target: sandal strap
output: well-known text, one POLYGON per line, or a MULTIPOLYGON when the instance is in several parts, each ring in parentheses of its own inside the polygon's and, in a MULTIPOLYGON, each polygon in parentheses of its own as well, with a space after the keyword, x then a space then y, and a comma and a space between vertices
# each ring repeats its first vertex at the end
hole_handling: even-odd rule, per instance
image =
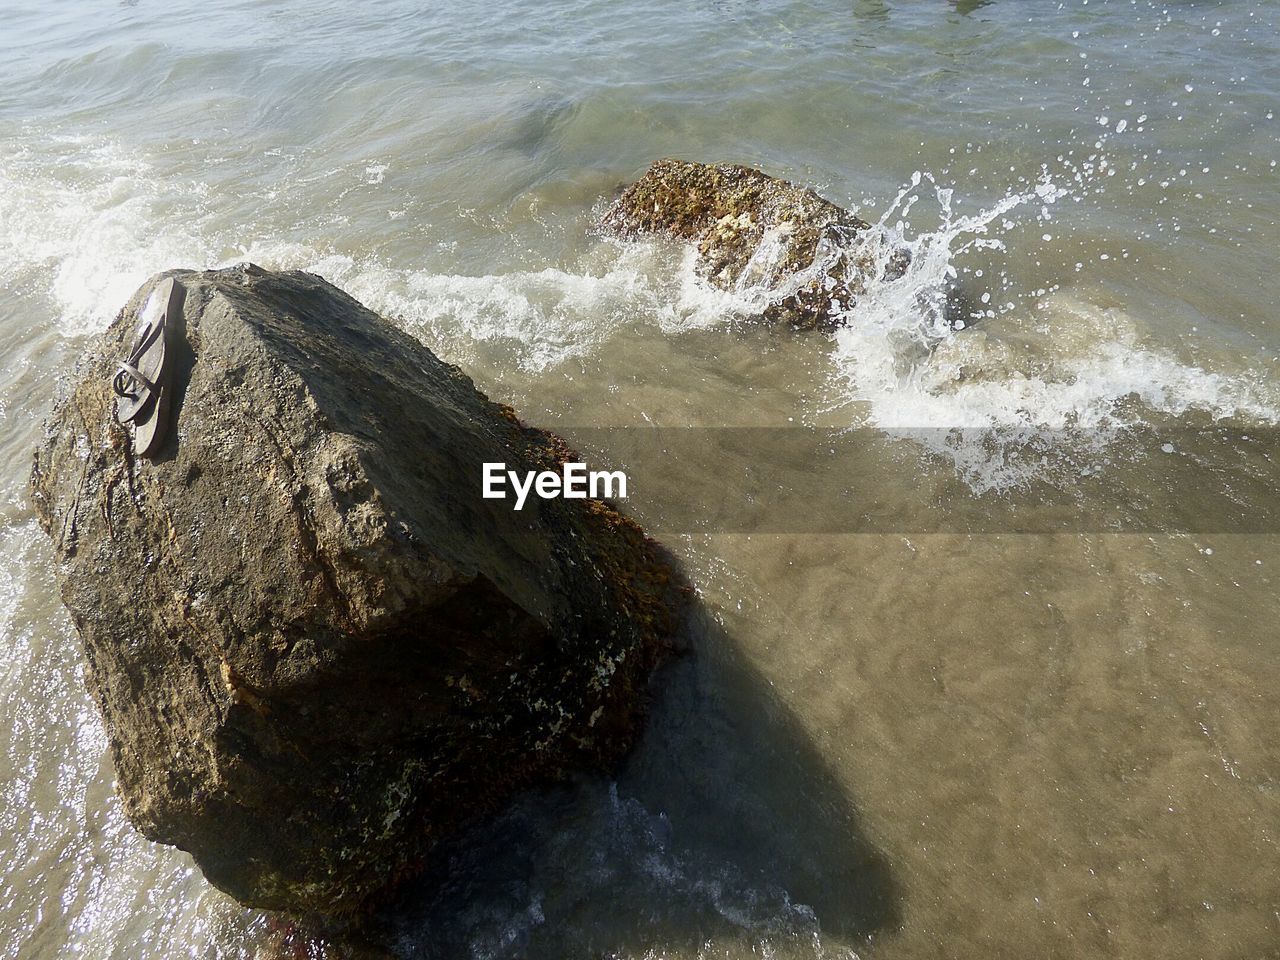
POLYGON ((113 390, 120 397, 136 397, 140 391, 139 387, 152 391, 156 390, 156 384, 145 376, 141 372, 134 364, 128 361, 121 361, 113 381, 113 390), (135 389, 128 389, 131 385, 135 389), (133 381, 132 385, 128 381, 133 381))
POLYGON ((150 324, 145 335, 135 344, 129 356, 129 362, 136 364, 162 333, 164 329, 164 321, 150 324))

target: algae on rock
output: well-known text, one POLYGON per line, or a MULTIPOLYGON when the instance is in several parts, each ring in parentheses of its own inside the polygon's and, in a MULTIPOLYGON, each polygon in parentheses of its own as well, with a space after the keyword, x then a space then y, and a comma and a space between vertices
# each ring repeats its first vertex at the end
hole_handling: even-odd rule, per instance
POLYGON ((662 158, 622 193, 600 222, 604 232, 627 239, 656 234, 697 244, 700 271, 710 282, 725 290, 761 293, 766 299, 763 318, 802 329, 840 326, 843 315, 866 291, 868 280, 879 275, 892 279, 902 275, 908 262, 904 251, 894 251, 882 267, 871 250, 859 242, 870 228, 864 221, 813 192, 747 167, 731 164, 710 165, 662 158))

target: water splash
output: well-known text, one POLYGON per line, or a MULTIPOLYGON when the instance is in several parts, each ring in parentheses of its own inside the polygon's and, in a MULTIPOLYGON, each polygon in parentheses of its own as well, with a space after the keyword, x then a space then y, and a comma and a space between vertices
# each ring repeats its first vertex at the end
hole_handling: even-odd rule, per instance
POLYGON ((690 248, 673 252, 655 244, 623 244, 611 240, 592 262, 580 264, 576 270, 550 269, 477 276, 453 275, 392 267, 375 260, 335 256, 321 258, 308 266, 375 309, 391 317, 432 348, 461 363, 474 359, 479 347, 500 351, 504 360, 532 373, 549 369, 572 359, 584 357, 625 327, 641 321, 671 334, 719 325, 729 318, 750 313, 755 305, 749 298, 719 291, 698 280, 694 267, 696 252, 690 248))
POLYGON ((204 240, 207 187, 200 182, 179 184, 157 176, 147 159, 112 140, 85 136, 35 136, 9 143, 0 158, 0 276, 10 288, 42 288, 60 311, 60 332, 70 336, 84 335, 102 327, 148 275, 176 264, 209 262, 216 254, 204 240))
MULTIPOLYGON (((227 217, 207 184, 183 182, 161 173, 147 156, 106 138, 49 136, 35 131, 0 153, 0 279, 9 287, 40 296, 55 309, 57 333, 76 339, 102 330, 147 276, 172 267, 217 268, 248 260, 272 269, 300 269, 318 273, 397 322, 454 362, 472 362, 480 352, 533 373, 586 355, 623 327, 641 321, 671 333, 713 326, 754 310, 754 299, 710 288, 695 277, 695 251, 650 244, 606 243, 572 267, 482 275, 446 274, 418 264, 391 263, 376 256, 354 256, 308 242, 256 235, 272 222, 270 213, 250 228, 227 217)), ((353 176, 366 178, 381 167, 354 169, 353 176)))
MULTIPOLYGON (((408 329, 440 354, 463 365, 480 361, 537 373, 589 355, 628 327, 652 325, 669 334, 721 325, 759 313, 765 304, 826 271, 842 254, 839 240, 819 249, 813 265, 771 289, 760 279, 771 276, 782 238, 766 236, 734 291, 717 290, 698 276, 693 247, 605 242, 566 267, 471 276, 340 252, 286 239, 254 238, 220 212, 210 187, 165 176, 147 156, 109 139, 34 133, 11 141, 0 161, 0 275, 11 289, 38 292, 55 306, 59 333, 79 338, 102 328, 147 275, 173 266, 218 267, 249 259, 270 268, 303 269, 321 274, 408 329)), ((1191 411, 1268 423, 1280 419, 1277 391, 1245 368, 1208 370, 1159 347, 1134 311, 1097 305, 1054 284, 1026 290, 992 264, 1007 253, 1006 237, 1017 228, 1052 220, 1055 204, 1087 194, 1094 180, 1114 168, 1103 154, 1090 154, 1055 177, 1045 165, 1037 178, 974 214, 960 215, 956 187, 919 171, 897 192, 846 262, 873 262, 875 278, 905 249, 912 255, 904 275, 892 282, 873 278, 860 302, 844 309, 845 326, 834 334, 832 392, 857 425, 896 430, 921 428, 922 444, 947 457, 978 489, 1023 482, 1036 471, 1010 471, 1006 452, 1035 431, 1078 431, 1096 436, 1129 428, 1149 415, 1180 416, 1191 411), (952 442, 938 450, 940 428, 996 432, 1008 441, 994 459, 952 442), (965 295, 964 280, 985 282, 965 295)), ((364 162, 349 171, 355 180, 368 179, 364 162)))
POLYGON ((1051 205, 1074 194, 1042 168, 1040 178, 1026 190, 1013 191, 979 213, 959 217, 953 210, 954 188, 941 186, 931 175, 917 172, 892 201, 878 222, 859 241, 882 269, 895 249, 907 248, 912 259, 901 280, 872 280, 865 296, 842 316, 846 324, 834 334, 836 404, 850 406, 858 423, 909 434, 931 452, 945 456, 976 490, 1022 486, 1056 456, 1050 447, 1068 441, 1070 449, 1056 451, 1076 469, 1083 451, 1103 452, 1113 439, 1156 416, 1180 416, 1198 410, 1214 419, 1241 418, 1260 423, 1280 421, 1280 398, 1258 378, 1246 372, 1212 372, 1147 344, 1140 320, 1123 308, 1098 306, 1056 284, 1020 293, 1009 276, 994 277, 985 291, 960 287, 957 262, 975 251, 1005 252, 1003 235, 1018 226, 1018 209, 1032 208, 1035 221, 1049 221, 1051 205), (930 188, 939 212, 934 228, 912 231, 908 218, 925 190, 930 188), (1032 458, 1015 454, 1031 442, 1042 447, 1032 458), (999 289, 1002 303, 993 303, 992 289, 999 289))

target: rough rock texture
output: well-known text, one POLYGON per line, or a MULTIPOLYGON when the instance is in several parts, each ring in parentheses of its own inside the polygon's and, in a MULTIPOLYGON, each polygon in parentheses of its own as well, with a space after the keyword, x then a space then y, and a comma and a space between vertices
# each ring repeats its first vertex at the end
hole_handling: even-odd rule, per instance
POLYGON ((112 413, 110 374, 141 305, 159 277, 146 283, 84 360, 49 424, 32 475, 33 503, 61 558, 59 586, 83 641, 89 686, 105 718, 125 811, 145 836, 189 850, 211 881, 246 904, 329 918, 354 915, 423 863, 435 843, 536 777, 617 758, 632 741, 647 675, 674 624, 684 592, 663 551, 603 501, 530 499, 523 511, 480 496, 481 463, 499 460, 518 470, 552 468, 571 455, 555 436, 521 425, 510 409, 488 401, 465 375, 319 277, 243 266, 223 271, 171 273, 188 287, 175 400, 176 429, 156 462, 136 460, 112 413))
POLYGON ((662 158, 622 193, 600 223, 605 232, 628 239, 656 234, 696 243, 701 256, 700 268, 710 281, 725 290, 761 293, 767 298, 763 318, 804 329, 839 326, 842 314, 865 292, 868 278, 879 275, 899 277, 908 263, 904 254, 896 253, 881 267, 873 254, 856 243, 869 225, 813 192, 746 167, 729 164, 710 165, 662 158))

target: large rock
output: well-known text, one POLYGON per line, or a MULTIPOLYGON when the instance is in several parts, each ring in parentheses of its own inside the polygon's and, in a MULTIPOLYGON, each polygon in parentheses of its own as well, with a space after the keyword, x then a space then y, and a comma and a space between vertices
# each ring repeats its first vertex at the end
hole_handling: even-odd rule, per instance
POLYGON ((862 244, 870 225, 813 192, 747 167, 730 164, 712 165, 662 158, 623 192, 600 221, 604 232, 628 239, 657 235, 696 243, 700 255, 699 268, 708 280, 722 289, 761 296, 765 301, 763 318, 802 329, 837 327, 874 277, 900 277, 908 263, 905 252, 895 250, 884 256, 885 244, 862 244))
POLYGON ((186 328, 177 354, 176 430, 155 462, 136 459, 112 412, 111 373, 154 279, 141 289, 82 362, 34 460, 33 501, 60 557, 59 586, 83 641, 89 687, 103 712, 125 812, 145 836, 189 850, 210 881, 248 905, 330 917, 354 915, 424 863, 435 843, 536 778, 616 759, 632 741, 648 672, 665 644, 684 592, 660 549, 604 501, 531 499, 518 514, 509 501, 481 499, 481 463, 502 460, 515 470, 554 468, 570 454, 555 436, 521 425, 510 409, 488 401, 465 375, 317 276, 244 266, 222 271, 169 273, 187 287, 186 328))

